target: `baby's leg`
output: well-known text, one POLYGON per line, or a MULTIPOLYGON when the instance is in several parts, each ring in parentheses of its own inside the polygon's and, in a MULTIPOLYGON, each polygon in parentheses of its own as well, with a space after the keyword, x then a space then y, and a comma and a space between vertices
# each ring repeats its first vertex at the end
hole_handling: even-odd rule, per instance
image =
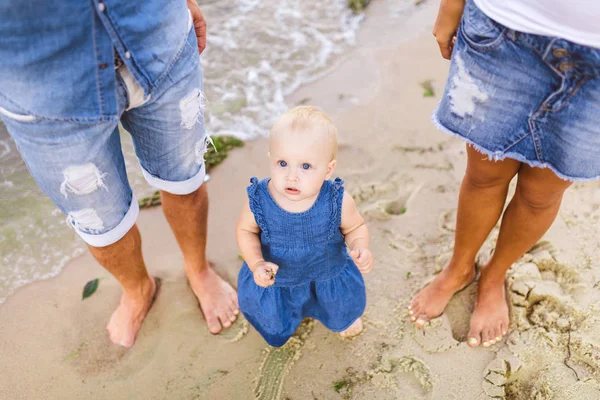
POLYGON ((354 337, 360 334, 363 330, 363 326, 362 319, 358 318, 352 325, 345 330, 341 332, 340 333, 341 337, 345 338, 349 338, 354 337))

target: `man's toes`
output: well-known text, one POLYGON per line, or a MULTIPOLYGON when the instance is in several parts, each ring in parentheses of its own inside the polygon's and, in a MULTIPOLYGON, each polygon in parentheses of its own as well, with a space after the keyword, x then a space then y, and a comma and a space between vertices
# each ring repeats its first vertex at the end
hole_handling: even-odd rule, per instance
POLYGON ((236 318, 237 320, 237 316, 234 311, 234 310, 230 308, 231 309, 227 310, 227 317, 231 323, 235 322, 236 318))
POLYGON ((239 313, 239 307, 237 303, 237 301, 231 301, 229 304, 229 308, 234 315, 238 315, 239 313))
POLYGON ((237 309, 230 309, 230 318, 231 322, 234 322, 236 320, 239 313, 239 310, 237 309))
POLYGON ((219 334, 222 329, 222 328, 221 324, 216 316, 212 315, 210 316, 206 316, 207 325, 209 330, 212 334, 219 334))
POLYGON ((231 298, 232 302, 231 302, 233 307, 237 309, 239 309, 238 297, 236 292, 234 291, 231 298))
POLYGON ((222 310, 219 315, 219 319, 221 323, 224 328, 228 328, 232 326, 233 321, 235 321, 235 318, 232 319, 233 315, 229 310, 222 310))

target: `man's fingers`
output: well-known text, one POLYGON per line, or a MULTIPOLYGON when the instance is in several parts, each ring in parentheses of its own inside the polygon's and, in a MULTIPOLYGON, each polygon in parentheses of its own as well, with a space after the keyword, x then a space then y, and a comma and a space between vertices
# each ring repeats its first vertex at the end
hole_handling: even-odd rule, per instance
POLYGON ((199 53, 201 54, 204 50, 206 47, 207 33, 207 29, 206 24, 203 18, 204 17, 201 17, 202 19, 196 23, 195 21, 194 26, 194 27, 197 38, 199 53))

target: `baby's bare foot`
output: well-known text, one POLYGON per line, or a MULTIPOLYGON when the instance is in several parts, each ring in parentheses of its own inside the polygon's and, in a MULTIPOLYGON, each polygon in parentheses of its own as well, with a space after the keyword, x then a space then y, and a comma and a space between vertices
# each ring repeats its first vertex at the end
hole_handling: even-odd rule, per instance
POLYGON ((190 285, 199 302, 210 332, 214 334, 221 332, 222 328, 229 328, 236 319, 239 312, 238 300, 236 291, 209 266, 200 272, 188 272, 187 275, 190 285))
POLYGON ((113 343, 128 348, 134 344, 136 336, 151 306, 157 291, 157 282, 151 278, 141 285, 141 290, 139 296, 127 296, 123 294, 119 305, 112 315, 107 325, 107 329, 109 333, 110 339, 113 343))
POLYGON ((412 300, 408 308, 411 321, 415 323, 418 328, 422 328, 427 321, 442 314, 448 303, 454 294, 458 291, 464 288, 472 282, 476 273, 475 268, 471 265, 467 268, 461 266, 459 267, 451 265, 440 272, 431 283, 421 290, 412 300))
POLYGON ((499 280, 488 278, 484 272, 480 278, 475 308, 471 317, 468 344, 472 347, 476 347, 480 344, 487 347, 501 341, 507 332, 509 324, 509 312, 505 294, 504 279, 499 280))
POLYGON ((363 330, 363 326, 362 319, 358 318, 352 325, 345 330, 339 333, 344 338, 350 338, 359 335, 363 330))

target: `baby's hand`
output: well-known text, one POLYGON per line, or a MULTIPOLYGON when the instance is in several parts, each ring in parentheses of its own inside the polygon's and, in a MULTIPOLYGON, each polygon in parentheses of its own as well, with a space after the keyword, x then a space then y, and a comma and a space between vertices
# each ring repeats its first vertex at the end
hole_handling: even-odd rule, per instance
POLYGON ((266 288, 270 286, 274 283, 276 274, 278 270, 278 266, 273 263, 264 261, 260 261, 255 264, 253 275, 255 283, 259 286, 266 288))
POLYGON ((368 248, 358 248, 360 249, 355 249, 350 252, 351 257, 357 266, 361 273, 366 274, 370 272, 373 267, 373 263, 374 263, 372 255, 368 248))

